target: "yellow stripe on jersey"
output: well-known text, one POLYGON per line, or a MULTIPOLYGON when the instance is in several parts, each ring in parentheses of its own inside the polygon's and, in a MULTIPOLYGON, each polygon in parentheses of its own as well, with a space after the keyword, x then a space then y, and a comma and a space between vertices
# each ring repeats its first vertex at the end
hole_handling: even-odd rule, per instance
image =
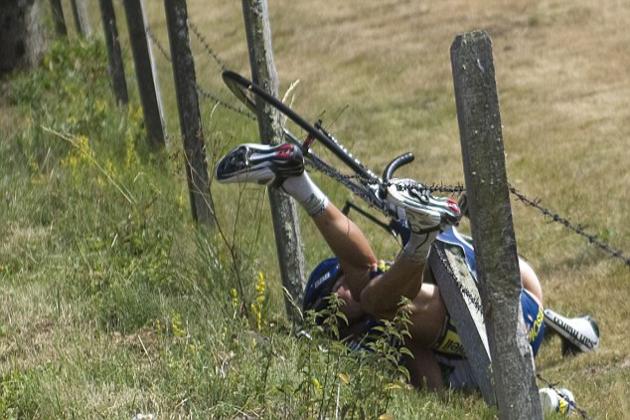
POLYGON ((432 348, 435 351, 446 355, 464 357, 465 355, 463 346, 454 326, 449 318, 446 323, 443 334, 438 338, 432 348))
POLYGON ((538 311, 537 316, 529 331, 528 335, 528 339, 530 343, 533 343, 538 335, 541 327, 542 327, 544 319, 544 312, 541 305, 538 306, 538 311))

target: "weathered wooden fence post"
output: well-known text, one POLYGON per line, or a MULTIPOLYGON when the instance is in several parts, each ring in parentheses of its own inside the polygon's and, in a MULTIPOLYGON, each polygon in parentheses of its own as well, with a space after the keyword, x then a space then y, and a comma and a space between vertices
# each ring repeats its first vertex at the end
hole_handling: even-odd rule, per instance
POLYGON ((128 102, 128 94, 120 45, 117 28, 115 12, 113 7, 112 0, 99 0, 103 24, 104 34, 108 51, 109 65, 109 70, 112 81, 113 89, 118 105, 126 105, 128 102))
POLYGON ((55 25, 55 30, 58 36, 67 36, 67 30, 64 18, 61 0, 50 0, 53 21, 55 25))
MULTIPOLYGON (((301 302, 305 281, 303 246, 301 240, 297 210, 294 201, 289 197, 278 190, 272 188, 268 190, 282 280, 284 286, 296 303, 301 302)), ((253 82, 270 94, 278 97, 278 78, 273 57, 267 0, 243 0, 242 3, 252 76, 253 82)), ((263 142, 268 143, 278 143, 283 138, 283 132, 277 111, 258 100, 257 109, 260 135, 263 142)), ((289 300, 285 298, 288 315, 293 319, 297 319, 295 309, 289 300)))
POLYGON ((85 0, 71 0, 71 4, 73 12, 75 22, 78 34, 83 37, 88 38, 92 33, 92 29, 89 20, 85 0))
POLYGON ((155 150, 165 146, 165 136, 163 112, 163 108, 160 95, 154 58, 147 38, 146 27, 146 21, 143 4, 143 0, 125 0, 124 3, 130 40, 139 90, 144 116, 144 120, 147 130, 149 143, 155 150))
POLYGON ((213 204, 211 198, 202 125, 199 107, 194 63, 189 41, 187 8, 185 0, 164 0, 173 68, 181 131, 184 145, 185 163, 193 218, 199 223, 209 226, 214 225, 213 204))
POLYGON ((534 375, 533 357, 522 318, 519 296, 521 287, 507 180, 501 124, 493 61, 491 40, 485 32, 471 32, 456 37, 451 47, 451 58, 466 187, 469 203, 472 234, 477 262, 477 270, 492 362, 493 377, 500 418, 505 419, 542 419, 542 411, 534 375))

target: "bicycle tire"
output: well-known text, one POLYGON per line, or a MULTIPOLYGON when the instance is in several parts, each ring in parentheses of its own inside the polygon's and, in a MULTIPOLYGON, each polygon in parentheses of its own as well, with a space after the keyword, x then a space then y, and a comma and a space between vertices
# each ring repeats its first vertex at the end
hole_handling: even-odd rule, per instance
MULTIPOLYGON (((237 73, 230 70, 226 70, 222 73, 222 77, 227 86, 235 95, 240 100, 251 110, 256 112, 256 98, 259 98, 280 112, 308 133, 308 135, 318 140, 355 173, 370 182, 375 182, 380 183, 380 179, 371 171, 368 169, 340 144, 336 139, 326 132, 320 127, 318 128, 312 125, 281 101, 268 93, 252 82, 237 73)), ((303 150, 305 155, 309 154, 309 150, 303 150)))

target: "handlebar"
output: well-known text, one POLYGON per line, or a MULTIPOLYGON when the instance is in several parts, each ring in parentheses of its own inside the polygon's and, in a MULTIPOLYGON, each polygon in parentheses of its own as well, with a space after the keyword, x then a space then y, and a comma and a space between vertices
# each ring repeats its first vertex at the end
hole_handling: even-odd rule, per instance
POLYGON ((415 158, 413 154, 408 152, 394 158, 386 167, 383 173, 382 182, 379 193, 381 199, 385 198, 387 194, 386 186, 396 170, 405 165, 412 162, 415 158))
POLYGON ((386 167, 383 174, 383 182, 386 183, 390 180, 394 172, 399 168, 413 161, 415 158, 413 154, 409 152, 401 155, 393 159, 386 167))

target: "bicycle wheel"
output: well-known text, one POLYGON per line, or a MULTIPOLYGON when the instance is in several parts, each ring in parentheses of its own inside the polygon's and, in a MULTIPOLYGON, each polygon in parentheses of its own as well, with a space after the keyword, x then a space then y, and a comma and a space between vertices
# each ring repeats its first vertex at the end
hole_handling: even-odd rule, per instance
MULTIPOLYGON (((227 86, 235 95, 240 100, 252 111, 256 112, 256 100, 261 100, 273 107, 292 121, 301 128, 308 134, 307 141, 310 139, 317 139, 354 172, 370 182, 380 182, 379 178, 359 161, 330 134, 323 129, 319 124, 312 125, 281 101, 263 90, 252 82, 240 75, 230 70, 226 70, 222 74, 223 79, 227 86)), ((294 141, 298 138, 287 131, 288 136, 294 141)), ((309 154, 308 147, 304 147, 303 152, 307 155, 309 154)))

